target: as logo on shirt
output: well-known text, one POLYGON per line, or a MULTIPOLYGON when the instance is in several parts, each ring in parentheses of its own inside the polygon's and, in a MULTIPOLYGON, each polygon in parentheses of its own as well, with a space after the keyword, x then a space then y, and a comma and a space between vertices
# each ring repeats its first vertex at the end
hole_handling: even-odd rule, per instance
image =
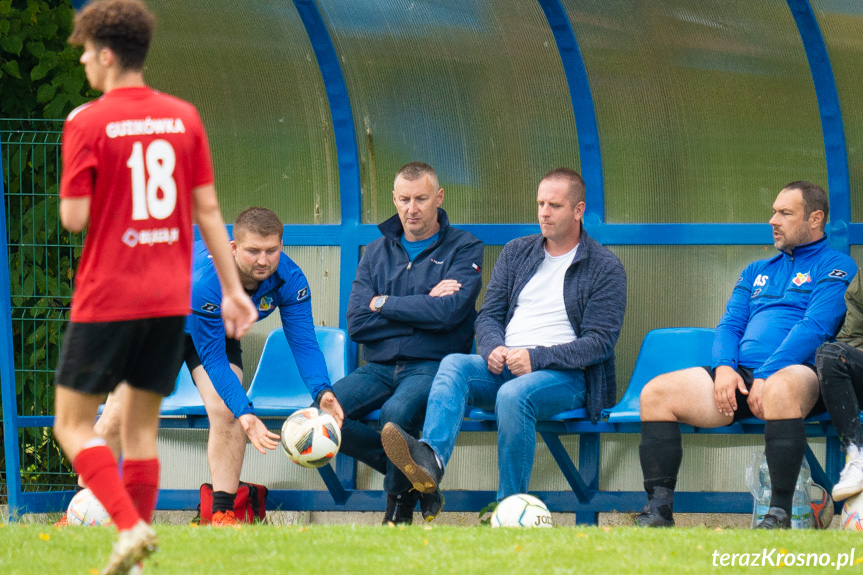
POLYGON ((809 272, 802 273, 798 272, 795 277, 792 281, 795 285, 799 287, 806 283, 811 283, 812 280, 809 272))
POLYGON ((762 287, 766 285, 768 281, 769 277, 770 276, 759 274, 754 281, 753 284, 756 287, 762 287))
POLYGON ((264 312, 271 310, 273 307, 273 298, 270 296, 265 296, 261 298, 258 307, 259 311, 264 312))
POLYGON ((309 295, 309 288, 307 287, 303 287, 298 291, 297 296, 297 301, 302 301, 308 297, 309 295))

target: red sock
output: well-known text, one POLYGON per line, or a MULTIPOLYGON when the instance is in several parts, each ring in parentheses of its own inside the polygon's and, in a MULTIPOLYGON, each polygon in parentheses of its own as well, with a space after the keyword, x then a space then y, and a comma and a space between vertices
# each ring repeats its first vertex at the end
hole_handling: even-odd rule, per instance
POLYGON ((116 460, 109 447, 102 445, 82 449, 72 463, 76 472, 82 477, 85 484, 102 504, 120 531, 131 529, 141 518, 134 505, 119 476, 116 460))
POLYGON ((155 507, 158 494, 159 478, 159 460, 154 458, 147 460, 124 460, 122 465, 123 477, 123 482, 140 515, 147 523, 151 522, 153 511, 155 507))

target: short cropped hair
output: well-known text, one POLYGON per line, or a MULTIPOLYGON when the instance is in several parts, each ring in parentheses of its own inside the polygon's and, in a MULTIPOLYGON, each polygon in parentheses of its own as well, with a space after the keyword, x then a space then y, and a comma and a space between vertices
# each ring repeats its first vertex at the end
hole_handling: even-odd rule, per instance
POLYGON ((800 190, 801 192, 804 204, 804 219, 808 219, 811 213, 819 210, 824 213, 824 217, 821 228, 823 230, 829 215, 829 206, 827 193, 818 185, 808 181, 796 181, 786 185, 783 190, 800 190))
POLYGON ((72 45, 83 45, 85 41, 89 40, 99 47, 108 47, 117 57, 120 68, 127 70, 142 70, 149 48, 155 24, 155 18, 141 0, 93 0, 75 16, 73 31, 68 40, 72 45))
POLYGON ((548 172, 542 179, 542 181, 550 179, 563 179, 567 181, 569 185, 568 196, 573 206, 586 201, 586 187, 583 179, 579 173, 569 168, 563 167, 559 167, 548 172))
POLYGON ((398 171, 394 179, 394 189, 396 181, 401 177, 408 181, 414 181, 426 175, 430 176, 434 187, 436 191, 440 189, 438 178, 434 169, 429 165, 423 162, 416 161, 403 165, 398 171))
POLYGON ((284 232, 284 225, 277 215, 271 210, 261 207, 250 207, 240 213, 237 217, 234 224, 233 233, 235 240, 242 240, 245 233, 250 232, 263 237, 268 237, 273 235, 277 235, 281 238, 284 232))

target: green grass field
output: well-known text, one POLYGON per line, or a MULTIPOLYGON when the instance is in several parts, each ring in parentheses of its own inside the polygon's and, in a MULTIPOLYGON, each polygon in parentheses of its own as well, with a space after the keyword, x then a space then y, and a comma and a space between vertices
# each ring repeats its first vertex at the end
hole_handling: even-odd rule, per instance
MULTIPOLYGON (((759 571, 767 553, 767 570, 779 568, 801 573, 863 572, 863 541, 858 533, 832 530, 768 532, 698 528, 663 530, 640 530, 628 527, 585 527, 534 530, 494 529, 487 527, 422 526, 398 527, 327 525, 297 526, 245 526, 239 529, 159 525, 160 550, 147 564, 145 573, 154 575, 212 573, 253 574, 291 573, 324 574, 493 573, 601 573, 607 575, 625 573, 742 573, 759 571), (760 565, 752 566, 752 555, 744 560, 751 566, 730 566, 732 554, 757 554, 760 565), (849 563, 854 550, 853 564, 841 568, 828 564, 839 560, 849 563), (782 565, 786 554, 794 554, 795 567, 782 565), (719 565, 725 552, 727 567, 719 565), (815 566, 818 559, 828 565, 815 566)), ((109 554, 115 532, 112 528, 53 527, 46 525, 0 524, 0 574, 98 573, 109 554)))

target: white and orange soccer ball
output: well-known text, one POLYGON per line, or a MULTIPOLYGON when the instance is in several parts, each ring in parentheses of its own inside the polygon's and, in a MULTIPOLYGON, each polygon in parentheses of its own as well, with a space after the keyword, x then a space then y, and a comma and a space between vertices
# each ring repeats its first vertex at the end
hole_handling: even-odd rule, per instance
POLYGON ((515 494, 504 499, 497 505, 490 522, 492 527, 509 527, 540 528, 553 527, 552 516, 545 504, 539 498, 526 494, 515 494))
POLYGON ((112 525, 112 521, 109 515, 102 505, 89 489, 83 489, 76 494, 72 499, 67 509, 67 521, 69 525, 98 526, 112 525))
POLYGON ((813 526, 817 529, 825 529, 829 528, 834 516, 834 503, 832 498, 828 491, 818 484, 812 483, 810 486, 810 492, 813 526))
POLYGON ((863 531, 863 492, 848 498, 843 504, 841 520, 843 529, 857 531, 863 531))
POLYGON ((310 468, 316 468, 324 466, 332 460, 339 451, 341 440, 341 433, 338 425, 333 417, 325 413, 320 413, 318 409, 311 407, 298 410, 291 414, 284 423, 281 430, 281 444, 287 455, 294 462, 302 466, 310 468))

